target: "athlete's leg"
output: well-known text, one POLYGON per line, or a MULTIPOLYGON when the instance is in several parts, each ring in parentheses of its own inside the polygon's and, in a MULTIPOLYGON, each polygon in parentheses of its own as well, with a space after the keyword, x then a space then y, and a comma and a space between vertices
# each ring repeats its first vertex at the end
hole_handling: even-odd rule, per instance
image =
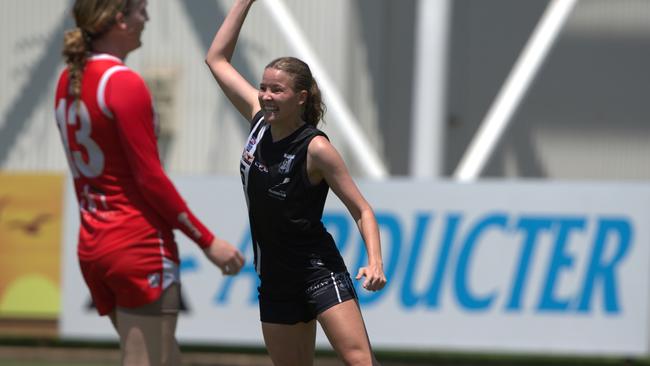
POLYGON ((366 366, 379 364, 374 357, 359 307, 355 299, 351 299, 331 307, 318 315, 318 320, 322 327, 332 346, 339 355, 346 365, 362 365, 366 366))
POLYGON ((110 320, 113 326, 116 331, 118 330, 117 323, 117 317, 116 310, 114 310, 109 313, 108 315, 110 320))
POLYGON ((180 351, 175 336, 180 296, 179 285, 175 283, 165 290, 158 301, 139 308, 131 309, 117 307, 116 319, 122 352, 122 365, 127 366, 181 365, 180 351))
POLYGON ((313 320, 307 323, 300 322, 292 325, 269 323, 262 322, 262 327, 263 335, 266 347, 275 366, 293 365, 298 366, 309 366, 313 365, 316 331, 316 321, 313 320))
POLYGON ((180 365, 180 352, 174 335, 176 326, 177 316, 168 314, 160 315, 140 315, 128 312, 118 310, 118 324, 122 353, 122 364, 126 366, 180 365))

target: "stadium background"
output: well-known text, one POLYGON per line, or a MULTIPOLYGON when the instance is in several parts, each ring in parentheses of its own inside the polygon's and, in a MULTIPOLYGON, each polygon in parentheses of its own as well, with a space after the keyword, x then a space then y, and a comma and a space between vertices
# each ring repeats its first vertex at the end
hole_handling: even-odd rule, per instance
MULTIPOLYGON (((646 101, 650 91, 650 3, 645 0, 579 0, 483 173, 485 179, 583 180, 648 182, 650 178, 650 104, 646 101)), ((19 337, 56 339, 56 321, 59 313, 62 198, 66 167, 53 115, 53 86, 62 67, 60 52, 62 31, 72 26, 69 11, 71 0, 6 0, 0 3, 0 315, 7 344, 19 337)), ((394 177, 409 176, 419 159, 411 148, 417 75, 418 1, 364 0, 286 0, 285 2, 370 143, 394 177)), ((215 85, 203 61, 206 48, 231 1, 188 0, 149 1, 151 19, 144 34, 144 46, 126 61, 146 78, 152 90, 162 126, 160 146, 166 169, 173 174, 187 176, 216 175, 235 176, 245 126, 215 85)), ((447 45, 429 62, 445 70, 444 82, 430 86, 441 91, 431 104, 443 106, 431 112, 431 121, 443 131, 437 158, 440 168, 431 167, 431 179, 451 180, 461 158, 549 2, 540 0, 449 0, 447 45)), ((255 84, 267 60, 294 52, 260 4, 256 4, 244 29, 234 61, 255 84)), ((357 177, 364 178, 364 169, 334 120, 324 126, 357 177)))

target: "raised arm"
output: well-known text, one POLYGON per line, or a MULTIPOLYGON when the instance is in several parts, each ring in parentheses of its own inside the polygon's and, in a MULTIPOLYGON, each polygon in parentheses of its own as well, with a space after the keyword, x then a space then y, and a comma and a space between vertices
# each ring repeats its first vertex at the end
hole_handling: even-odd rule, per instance
POLYGON ((351 177, 344 162, 336 150, 324 136, 317 136, 309 143, 307 163, 309 177, 313 183, 324 179, 347 208, 357 225, 365 244, 368 256, 368 266, 359 269, 356 279, 366 278, 363 284, 364 288, 370 291, 376 291, 382 289, 387 281, 384 274, 379 232, 377 222, 373 210, 358 189, 351 177))
POLYGON ((207 53, 205 61, 224 93, 241 114, 249 121, 260 108, 257 89, 250 84, 231 64, 231 59, 234 52, 241 28, 251 6, 254 0, 236 0, 217 32, 207 53))

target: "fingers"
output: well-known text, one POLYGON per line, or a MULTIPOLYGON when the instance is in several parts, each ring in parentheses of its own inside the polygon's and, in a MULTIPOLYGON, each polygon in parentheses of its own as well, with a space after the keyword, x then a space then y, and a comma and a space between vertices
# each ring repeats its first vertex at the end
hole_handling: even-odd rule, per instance
POLYGON ((238 274, 245 262, 245 259, 242 253, 234 246, 225 240, 215 237, 211 245, 205 249, 204 252, 210 261, 214 263, 221 271, 223 275, 233 275, 238 274))
POLYGON ((357 275, 356 275, 355 279, 358 280, 362 278, 365 274, 365 268, 360 268, 357 275))
POLYGON ((235 275, 239 273, 245 262, 245 259, 240 251, 235 249, 231 256, 222 267, 222 274, 227 275, 235 275))
POLYGON ((377 291, 381 290, 384 286, 386 281, 382 281, 377 279, 378 280, 371 281, 373 280, 366 280, 366 281, 363 286, 366 290, 371 291, 377 291))
POLYGON ((372 273, 372 271, 369 271, 367 267, 361 267, 356 277, 357 281, 363 277, 366 277, 362 285, 363 288, 369 291, 376 291, 380 290, 384 287, 386 283, 386 279, 383 273, 372 273))
POLYGON ((236 253, 236 257, 237 263, 238 263, 240 268, 244 265, 245 261, 245 259, 242 253, 241 253, 238 249, 236 253))
POLYGON ((366 290, 371 291, 378 291, 382 289, 385 285, 386 281, 385 278, 369 278, 364 282, 363 286, 366 290))
POLYGON ((230 275, 235 275, 239 272, 241 268, 234 264, 226 264, 222 267, 221 268, 222 274, 227 276, 230 275))

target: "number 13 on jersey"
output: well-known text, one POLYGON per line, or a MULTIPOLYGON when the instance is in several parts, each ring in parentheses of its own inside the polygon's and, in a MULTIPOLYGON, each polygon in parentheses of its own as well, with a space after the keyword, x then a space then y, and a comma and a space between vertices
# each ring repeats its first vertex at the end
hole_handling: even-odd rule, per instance
POLYGON ((56 118, 70 168, 74 178, 78 178, 80 174, 88 178, 95 178, 102 174, 104 167, 104 154, 95 141, 91 139, 92 123, 88 110, 85 104, 81 100, 71 103, 68 107, 66 99, 60 99, 57 104, 56 113, 56 118))

